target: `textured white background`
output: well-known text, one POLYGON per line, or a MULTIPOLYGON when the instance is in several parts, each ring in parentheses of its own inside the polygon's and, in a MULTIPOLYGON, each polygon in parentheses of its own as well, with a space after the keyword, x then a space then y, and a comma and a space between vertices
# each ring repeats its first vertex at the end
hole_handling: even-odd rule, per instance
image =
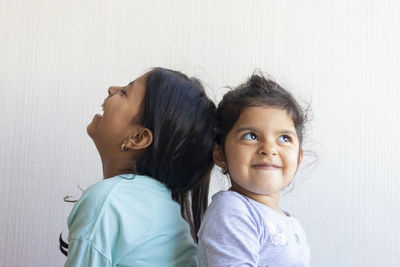
MULTIPOLYGON (((348 0, 326 1, 178 1, 34 0, 0 0, 0 213, 0 266, 62 266, 66 258, 58 252, 58 234, 66 231, 66 220, 72 206, 62 200, 65 195, 80 196, 78 185, 84 188, 101 179, 101 164, 95 148, 85 130, 93 115, 99 111, 109 85, 125 85, 149 67, 160 66, 177 69, 202 78, 210 96, 218 102, 225 90, 224 85, 236 85, 250 75, 255 68, 261 68, 302 99, 312 102, 314 117, 309 129, 306 148, 316 153, 316 162, 300 171, 294 191, 284 196, 282 206, 297 214, 307 233, 312 252, 312 266, 372 266, 400 266, 399 232, 400 216, 400 127, 400 89, 400 3, 396 1, 348 0)), ((223 187, 225 178, 215 174, 212 193, 223 187)))

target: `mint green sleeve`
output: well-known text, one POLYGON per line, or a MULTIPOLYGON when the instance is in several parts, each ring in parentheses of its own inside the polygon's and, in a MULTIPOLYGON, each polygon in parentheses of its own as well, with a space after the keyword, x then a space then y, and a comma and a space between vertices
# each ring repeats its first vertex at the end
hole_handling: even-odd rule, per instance
POLYGON ((69 243, 67 260, 64 267, 77 266, 112 266, 110 256, 103 253, 107 250, 102 247, 110 244, 99 242, 97 245, 94 241, 99 238, 100 231, 97 231, 96 225, 102 227, 102 223, 96 223, 103 218, 104 210, 104 205, 107 203, 106 198, 109 192, 116 183, 109 183, 113 181, 108 181, 95 184, 87 189, 75 205, 68 219, 69 236, 68 239, 69 243))
POLYGON ((73 267, 84 266, 91 267, 89 266, 107 267, 112 266, 108 258, 102 255, 93 245, 90 241, 86 240, 81 240, 77 239, 75 240, 71 240, 69 244, 68 254, 68 258, 64 266, 65 267, 73 267))

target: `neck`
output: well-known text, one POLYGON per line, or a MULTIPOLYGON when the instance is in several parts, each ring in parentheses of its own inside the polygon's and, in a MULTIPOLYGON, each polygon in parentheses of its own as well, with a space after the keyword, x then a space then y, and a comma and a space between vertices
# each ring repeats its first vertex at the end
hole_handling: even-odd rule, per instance
POLYGON ((136 160, 133 160, 133 157, 127 157, 123 156, 125 157, 116 157, 108 159, 104 159, 102 156, 103 175, 104 179, 110 178, 119 175, 123 174, 132 173, 134 172, 134 167, 136 163, 136 160))
POLYGON ((286 214, 280 210, 279 206, 280 196, 280 192, 277 192, 279 193, 275 193, 266 195, 257 195, 257 194, 252 197, 252 199, 265 205, 278 212, 282 214, 286 214))
POLYGON ((279 213, 286 215, 283 211, 280 210, 279 206, 280 196, 280 192, 276 192, 269 194, 259 194, 251 192, 243 188, 239 187, 233 183, 232 182, 232 186, 229 190, 237 192, 251 199, 263 204, 276 211, 279 213))

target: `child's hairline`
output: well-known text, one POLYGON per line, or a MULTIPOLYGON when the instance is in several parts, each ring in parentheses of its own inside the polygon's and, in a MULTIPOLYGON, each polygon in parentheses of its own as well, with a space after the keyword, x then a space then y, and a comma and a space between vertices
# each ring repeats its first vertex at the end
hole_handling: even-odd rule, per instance
MULTIPOLYGON (((262 101, 260 98, 258 101, 250 102, 246 103, 237 110, 238 112, 236 119, 233 121, 231 126, 224 137, 223 143, 219 144, 217 140, 216 141, 217 144, 221 146, 221 147, 224 151, 225 145, 226 137, 234 127, 241 115, 246 109, 254 107, 272 108, 276 109, 286 111, 286 112, 290 118, 291 121, 295 124, 294 118, 293 115, 294 111, 288 107, 282 106, 277 104, 273 105, 275 104, 266 103, 266 101, 262 101)), ((235 103, 230 103, 230 105, 235 105, 235 103)), ((296 133, 298 136, 297 130, 296 128, 296 133)), ((300 144, 300 149, 302 146, 302 144, 300 144)), ((255 97, 254 100, 256 100, 255 97)))

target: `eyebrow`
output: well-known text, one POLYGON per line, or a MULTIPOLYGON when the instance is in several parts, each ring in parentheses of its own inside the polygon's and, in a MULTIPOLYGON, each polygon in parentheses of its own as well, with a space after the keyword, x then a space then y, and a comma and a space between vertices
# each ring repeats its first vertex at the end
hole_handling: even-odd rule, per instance
POLYGON ((259 131, 255 128, 251 127, 241 127, 243 128, 238 128, 240 129, 236 130, 236 133, 239 133, 245 131, 259 131))
POLYGON ((294 132, 290 130, 282 130, 284 131, 280 131, 279 134, 283 134, 296 136, 297 138, 297 134, 294 132))
POLYGON ((134 84, 135 82, 135 80, 131 81, 128 85, 129 86, 134 84))

